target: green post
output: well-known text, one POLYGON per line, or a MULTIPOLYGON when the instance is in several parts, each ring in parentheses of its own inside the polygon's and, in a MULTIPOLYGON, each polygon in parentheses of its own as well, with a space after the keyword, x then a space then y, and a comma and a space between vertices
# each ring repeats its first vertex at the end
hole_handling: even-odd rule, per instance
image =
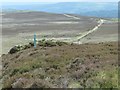
POLYGON ((34 48, 36 48, 36 33, 34 33, 34 48))

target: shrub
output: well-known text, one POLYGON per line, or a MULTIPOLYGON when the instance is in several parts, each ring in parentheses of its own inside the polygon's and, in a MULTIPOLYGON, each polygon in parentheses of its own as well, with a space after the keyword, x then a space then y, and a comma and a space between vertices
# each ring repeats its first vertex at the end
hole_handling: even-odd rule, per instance
POLYGON ((29 43, 30 46, 34 46, 34 43, 32 42, 29 43))
POLYGON ((48 41, 43 40, 41 41, 39 41, 38 44, 39 46, 48 47, 56 46, 56 43, 54 42, 51 41, 53 40, 46 40, 48 41))
POLYGON ((19 69, 16 69, 12 70, 12 71, 10 75, 11 76, 12 76, 19 72, 19 69))
POLYGON ((10 49, 9 54, 12 54, 17 52, 20 51, 18 47, 16 46, 14 46, 14 47, 10 49))
POLYGON ((52 46, 56 46, 56 43, 51 41, 50 39, 50 41, 46 41, 45 44, 45 46, 52 47, 52 46))
POLYGON ((51 47, 59 45, 58 46, 66 45, 68 43, 64 42, 60 42, 60 41, 55 42, 51 40, 47 40, 47 41, 44 39, 40 41, 38 41, 38 45, 40 46, 47 47, 51 47))
POLYGON ((27 49, 30 48, 30 45, 25 45, 24 44, 23 49, 27 49))
POLYGON ((25 68, 21 68, 19 71, 20 74, 27 72, 29 72, 29 69, 25 68))
POLYGON ((44 39, 42 39, 42 42, 47 41, 44 39))
POLYGON ((66 45, 68 43, 64 42, 57 41, 56 44, 59 46, 66 45))

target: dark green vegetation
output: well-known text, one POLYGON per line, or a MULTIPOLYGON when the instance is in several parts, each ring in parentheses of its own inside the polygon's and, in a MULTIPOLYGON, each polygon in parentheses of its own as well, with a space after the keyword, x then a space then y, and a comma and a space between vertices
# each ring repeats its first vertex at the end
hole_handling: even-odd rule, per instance
MULTIPOLYGON (((58 46, 67 45, 67 43, 66 42, 62 42, 56 41, 58 42, 54 42, 51 40, 46 40, 44 39, 40 41, 39 40, 37 46, 48 47, 58 46)), ((18 52, 22 50, 24 50, 30 48, 34 46, 34 44, 35 43, 31 42, 27 45, 22 45, 24 46, 18 45, 13 47, 13 49, 12 47, 8 53, 11 54, 18 52)))
POLYGON ((73 44, 69 44, 62 42, 55 42, 42 40, 38 42, 37 47, 38 48, 34 48, 32 43, 31 43, 25 47, 32 45, 28 48, 26 48, 19 51, 15 53, 4 55, 2 56, 3 60, 3 77, 4 88, 31 88, 35 87, 40 88, 51 88, 55 87, 60 88, 107 88, 117 88, 118 86, 118 64, 117 66, 118 60, 118 46, 117 42, 102 43, 96 44, 85 44, 79 45, 73 44))

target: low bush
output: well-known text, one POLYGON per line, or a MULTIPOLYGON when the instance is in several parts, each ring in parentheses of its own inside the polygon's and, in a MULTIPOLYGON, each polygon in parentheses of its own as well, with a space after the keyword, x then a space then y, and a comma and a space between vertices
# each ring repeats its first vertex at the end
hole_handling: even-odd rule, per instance
MULTIPOLYGON (((67 45, 67 43, 66 42, 62 42, 58 41, 55 42, 51 40, 47 40, 43 39, 40 41, 39 40, 37 45, 39 46, 48 47, 58 46, 67 45)), ((13 54, 22 50, 24 50, 30 48, 34 46, 34 44, 35 43, 31 42, 29 44, 21 46, 22 45, 13 46, 15 47, 11 48, 9 52, 7 53, 12 54, 13 54)))
POLYGON ((64 42, 57 41, 56 43, 58 46, 67 45, 67 44, 68 43, 64 42))
POLYGON ((34 46, 34 43, 33 42, 29 42, 30 47, 31 46, 34 46))
POLYGON ((41 46, 45 47, 49 47, 58 46, 56 45, 60 46, 68 44, 66 42, 62 42, 58 41, 55 42, 51 40, 47 40, 43 39, 44 40, 38 41, 38 45, 41 46))
POLYGON ((12 76, 19 72, 19 69, 15 69, 11 71, 10 76, 12 76))
POLYGON ((11 54, 15 53, 19 51, 20 51, 19 47, 15 46, 13 48, 12 47, 8 53, 11 54))

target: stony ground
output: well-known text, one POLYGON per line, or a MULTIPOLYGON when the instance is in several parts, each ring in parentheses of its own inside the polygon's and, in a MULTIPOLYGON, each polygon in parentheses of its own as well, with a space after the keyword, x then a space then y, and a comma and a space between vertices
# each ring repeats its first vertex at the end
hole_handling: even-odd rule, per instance
POLYGON ((110 42, 94 44, 84 44, 80 45, 72 44, 60 44, 60 42, 56 45, 52 44, 52 46, 47 44, 48 45, 43 45, 39 44, 35 50, 32 46, 27 49, 23 50, 20 51, 12 54, 2 55, 3 69, 3 76, 0 78, 3 78, 3 82, 4 88, 35 88, 33 87, 42 88, 69 88, 91 88, 89 87, 96 88, 117 88, 118 86, 118 43, 116 42, 110 42))

